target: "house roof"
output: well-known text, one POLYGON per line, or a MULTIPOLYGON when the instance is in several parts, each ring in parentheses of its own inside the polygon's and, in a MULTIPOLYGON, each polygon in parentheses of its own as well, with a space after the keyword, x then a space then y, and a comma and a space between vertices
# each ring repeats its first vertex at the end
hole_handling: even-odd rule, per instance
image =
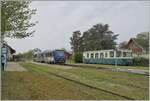
POLYGON ((143 50, 143 48, 138 42, 136 38, 132 38, 128 41, 127 45, 127 47, 132 40, 135 44, 137 46, 143 50))
POLYGON ((15 53, 17 51, 15 50, 7 44, 5 43, 4 42, 4 46, 8 47, 10 50, 11 54, 15 53))

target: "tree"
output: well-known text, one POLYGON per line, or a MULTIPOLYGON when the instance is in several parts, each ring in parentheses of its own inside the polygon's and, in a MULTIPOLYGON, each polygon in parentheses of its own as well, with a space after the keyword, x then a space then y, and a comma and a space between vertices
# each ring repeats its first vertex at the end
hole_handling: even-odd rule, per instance
POLYGON ((70 41, 71 46, 71 50, 72 48, 74 52, 80 52, 82 49, 82 40, 80 31, 75 31, 74 33, 73 31, 73 36, 70 38, 71 42, 70 41))
POLYGON ((127 42, 128 41, 124 41, 120 43, 119 44, 119 48, 122 49, 126 48, 127 42))
POLYGON ((84 50, 96 50, 107 49, 111 49, 116 47, 116 43, 115 41, 117 38, 118 34, 114 35, 114 33, 113 32, 109 30, 109 25, 107 24, 97 24, 95 25, 87 31, 83 33, 82 40, 83 38, 83 44, 84 50))
POLYGON ((64 51, 67 52, 67 49, 66 48, 63 48, 59 49, 64 51))
POLYGON ((10 1, 4 0, 2 1, 1 2, 1 32, 3 37, 18 38, 24 38, 32 35, 34 31, 27 32, 29 28, 34 26, 36 22, 34 22, 34 23, 30 21, 31 17, 35 14, 36 10, 35 9, 31 9, 29 8, 29 4, 32 2, 28 0, 16 1, 10 1))
POLYGON ((34 51, 32 52, 37 53, 42 51, 38 48, 36 48, 32 50, 34 51))
POLYGON ((84 32, 82 36, 81 35, 80 31, 77 31, 73 32, 73 36, 71 37, 71 41, 70 43, 72 47, 71 48, 75 51, 73 52, 78 52, 97 50, 108 49, 112 49, 116 48, 116 44, 115 40, 117 39, 118 34, 114 34, 113 32, 109 30, 109 25, 107 24, 97 24, 95 25, 91 28, 88 30, 84 32))
POLYGON ((141 45, 144 49, 144 51, 145 49, 147 53, 149 50, 149 32, 143 32, 138 34, 137 33, 136 40, 140 46, 141 45))
POLYGON ((22 59, 23 60, 28 60, 26 61, 33 60, 34 50, 33 48, 32 50, 28 50, 27 52, 20 53, 16 55, 20 56, 22 59))

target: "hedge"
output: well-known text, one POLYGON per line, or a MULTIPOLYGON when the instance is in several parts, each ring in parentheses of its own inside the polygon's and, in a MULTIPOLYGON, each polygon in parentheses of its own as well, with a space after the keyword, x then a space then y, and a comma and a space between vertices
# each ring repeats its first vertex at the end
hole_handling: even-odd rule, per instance
POLYGON ((133 59, 133 65, 136 66, 149 66, 149 59, 141 57, 136 57, 134 58, 133 59))
POLYGON ((74 58, 75 63, 82 63, 83 61, 83 53, 79 52, 77 53, 75 53, 74 58))

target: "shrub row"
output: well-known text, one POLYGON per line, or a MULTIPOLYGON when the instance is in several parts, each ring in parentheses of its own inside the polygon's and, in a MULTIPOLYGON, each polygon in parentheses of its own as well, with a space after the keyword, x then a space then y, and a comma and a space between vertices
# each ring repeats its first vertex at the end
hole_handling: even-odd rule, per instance
POLYGON ((149 59, 141 57, 136 57, 134 58, 133 59, 133 65, 136 66, 149 66, 149 59))
POLYGON ((83 61, 83 53, 82 52, 78 52, 74 54, 74 59, 75 63, 82 63, 83 61))

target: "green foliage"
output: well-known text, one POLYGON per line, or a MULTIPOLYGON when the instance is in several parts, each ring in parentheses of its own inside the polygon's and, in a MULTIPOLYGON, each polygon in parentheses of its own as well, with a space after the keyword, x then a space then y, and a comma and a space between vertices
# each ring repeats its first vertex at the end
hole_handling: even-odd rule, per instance
POLYGON ((3 36, 3 37, 20 38, 24 38, 32 35, 34 31, 28 32, 27 32, 29 28, 34 26, 36 22, 34 23, 30 21, 31 17, 35 14, 36 10, 35 9, 31 9, 29 8, 29 4, 32 2, 28 0, 14 1, 6 0, 2 0, 1 3, 1 32, 3 36))
POLYGON ((136 40, 140 46, 141 45, 144 49, 144 51, 145 49, 147 53, 149 49, 149 32, 143 32, 141 33, 140 33, 137 35, 136 40))
POLYGON ((64 51, 67 52, 67 49, 66 48, 63 48, 59 49, 64 51))
POLYGON ((75 52, 74 59, 75 63, 82 63, 83 61, 83 53, 79 52, 77 52, 76 54, 75 52))
POLYGON ((149 59, 141 57, 136 57, 134 58, 133 59, 133 65, 136 66, 147 66, 148 68, 149 64, 149 59))
POLYGON ((74 33, 73 31, 73 36, 70 38, 71 42, 70 41, 71 47, 74 51, 74 52, 78 52, 82 51, 82 39, 80 31, 75 31, 74 33))
POLYGON ((25 60, 30 61, 28 60, 33 60, 33 56, 34 52, 35 49, 31 50, 30 50, 26 52, 17 54, 17 55, 19 58, 19 60, 25 60))
POLYGON ((91 28, 88 30, 84 32, 83 31, 82 37, 80 31, 77 31, 73 32, 73 36, 71 37, 71 41, 70 43, 72 47, 71 47, 74 51, 75 52, 80 52, 92 50, 110 49, 112 49, 116 48, 116 44, 115 40, 117 39, 118 34, 114 35, 114 33, 113 32, 109 30, 109 25, 107 24, 97 24, 95 25, 91 28))
POLYGON ((23 54, 25 59, 28 60, 33 60, 33 50, 29 50, 29 51, 23 54))

